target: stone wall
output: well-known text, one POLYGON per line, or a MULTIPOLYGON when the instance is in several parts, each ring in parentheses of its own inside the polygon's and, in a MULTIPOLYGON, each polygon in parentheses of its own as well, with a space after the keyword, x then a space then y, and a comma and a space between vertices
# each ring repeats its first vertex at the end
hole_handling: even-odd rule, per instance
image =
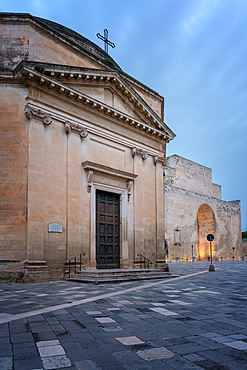
POLYGON ((212 174, 210 169, 178 156, 176 155, 168 157, 168 165, 165 169, 164 183, 165 193, 165 238, 168 242, 169 250, 168 260, 174 260, 178 257, 181 260, 192 260, 192 244, 193 246, 193 256, 199 259, 207 259, 210 254, 210 244, 206 238, 207 234, 211 233, 216 237, 212 244, 212 254, 214 259, 232 259, 234 246, 236 258, 241 258, 241 216, 240 201, 234 201, 228 202, 221 200, 221 190, 220 186, 212 183, 212 174), (176 244, 175 237, 176 229, 180 231, 180 242, 176 244))
POLYGON ((242 241, 241 246, 241 254, 243 259, 246 260, 247 260, 247 241, 245 240, 246 241, 242 241))
POLYGON ((25 98, 27 94, 27 89, 12 85, 0 84, 0 155, 1 159, 0 172, 0 191, 1 195, 0 202, 0 258, 4 260, 7 259, 26 259, 27 229, 27 179, 28 171, 27 167, 28 159, 28 124, 23 113, 23 107, 26 103, 25 98))

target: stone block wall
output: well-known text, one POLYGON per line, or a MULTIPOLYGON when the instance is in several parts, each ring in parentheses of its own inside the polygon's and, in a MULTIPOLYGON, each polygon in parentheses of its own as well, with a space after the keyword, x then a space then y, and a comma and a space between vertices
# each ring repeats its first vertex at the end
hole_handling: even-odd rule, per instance
POLYGON ((165 205, 165 238, 168 242, 169 252, 168 260, 174 260, 178 257, 181 260, 192 260, 192 244, 193 246, 193 256, 199 259, 207 259, 210 254, 210 244, 206 238, 207 234, 211 233, 216 237, 212 244, 212 254, 214 259, 232 259, 234 246, 236 258, 241 259, 241 214, 240 201, 234 201, 228 202, 221 200, 221 189, 219 185, 212 184, 211 179, 211 169, 207 168, 176 155, 168 158, 168 165, 165 169, 164 183, 165 205), (176 230, 179 230, 180 238, 179 243, 175 239, 176 230), (204 183, 204 188, 202 193, 202 186, 204 183))
POLYGON ((1 158, 0 171, 0 255, 2 260, 26 259, 27 229, 27 177, 28 171, 27 167, 28 161, 28 125, 23 114, 23 106, 25 106, 25 98, 27 94, 27 89, 18 87, 14 85, 10 86, 3 83, 0 87, 0 155, 1 158))

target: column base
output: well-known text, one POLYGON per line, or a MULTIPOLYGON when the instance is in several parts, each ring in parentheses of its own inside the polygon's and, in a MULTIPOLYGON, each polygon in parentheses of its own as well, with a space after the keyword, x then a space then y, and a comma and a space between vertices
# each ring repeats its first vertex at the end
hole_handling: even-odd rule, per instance
POLYGON ((162 269, 164 271, 169 272, 169 267, 165 260, 157 260, 155 266, 156 269, 162 269))
POLYGON ((49 270, 48 266, 46 265, 46 261, 28 260, 27 260, 23 262, 22 270, 23 272, 23 282, 26 283, 31 283, 46 282, 50 281, 50 277, 49 270))

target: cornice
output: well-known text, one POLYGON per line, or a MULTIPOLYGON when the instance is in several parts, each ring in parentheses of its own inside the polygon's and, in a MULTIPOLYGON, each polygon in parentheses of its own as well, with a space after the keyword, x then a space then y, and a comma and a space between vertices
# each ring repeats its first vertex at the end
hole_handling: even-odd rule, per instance
MULTIPOLYGON (((145 123, 130 116, 93 98, 74 89, 51 77, 24 66, 21 71, 17 71, 16 77, 21 76, 25 77, 24 84, 27 85, 34 83, 52 91, 67 97, 85 106, 90 109, 111 117, 112 118, 142 131, 150 135, 158 138, 167 142, 173 139, 175 135, 167 132, 165 129, 160 129, 145 123)), ((138 100, 134 98, 130 91, 124 88, 124 87, 115 76, 111 76, 103 74, 99 72, 93 75, 78 73, 69 78, 76 78, 92 81, 98 80, 103 81, 110 82, 116 85, 116 88, 122 91, 123 95, 127 95, 136 108, 141 109, 147 118, 151 119, 151 116, 145 108, 138 100)), ((161 124, 153 119, 154 124, 161 126, 161 124)))
POLYGON ((128 196, 128 200, 130 199, 133 183, 133 182, 138 176, 138 175, 114 168, 89 161, 84 161, 82 164, 86 173, 87 187, 88 194, 91 190, 93 179, 94 174, 98 174, 106 176, 114 177, 125 181, 126 183, 126 188, 128 196))
MULTIPOLYGON (((132 157, 136 154, 141 155, 141 153, 146 153, 154 159, 154 163, 158 163, 155 160, 157 156, 163 160, 165 158, 164 154, 160 154, 166 149, 159 150, 151 148, 142 143, 138 143, 129 136, 123 138, 122 135, 113 132, 109 133, 109 131, 102 127, 100 129, 93 124, 89 122, 85 121, 81 121, 81 117, 73 117, 66 111, 60 111, 55 110, 50 104, 40 105, 40 101, 33 97, 28 97, 27 100, 28 101, 26 105, 32 110, 37 113, 39 111, 40 115, 38 115, 34 118, 42 119, 42 116, 50 116, 54 120, 64 124, 65 132, 69 134, 71 132, 78 134, 83 138, 84 134, 80 132, 95 135, 118 144, 123 145, 130 148, 130 150, 137 149, 136 153, 132 152, 132 157)), ((32 116, 25 116, 30 120, 32 116)), ((25 105, 24 114, 26 115, 25 112, 27 107, 25 105)))
POLYGON ((138 175, 124 171, 110 167, 93 162, 89 161, 86 161, 82 163, 82 164, 85 170, 90 170, 101 173, 107 174, 111 176, 113 175, 116 177, 118 177, 127 180, 133 180, 138 177, 138 175))

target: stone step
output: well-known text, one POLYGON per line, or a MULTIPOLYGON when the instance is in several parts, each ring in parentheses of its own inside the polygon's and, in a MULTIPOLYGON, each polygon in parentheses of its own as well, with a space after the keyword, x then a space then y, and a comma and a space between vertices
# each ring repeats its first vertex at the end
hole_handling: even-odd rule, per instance
POLYGON ((71 281, 75 281, 85 283, 92 283, 96 284, 103 283, 114 283, 127 281, 138 280, 160 279, 165 278, 172 278, 177 277, 177 275, 173 275, 169 272, 165 272, 164 270, 156 269, 132 269, 128 270, 124 269, 112 269, 114 270, 107 269, 102 270, 88 270, 78 271, 77 274, 73 274, 68 280, 71 281))

